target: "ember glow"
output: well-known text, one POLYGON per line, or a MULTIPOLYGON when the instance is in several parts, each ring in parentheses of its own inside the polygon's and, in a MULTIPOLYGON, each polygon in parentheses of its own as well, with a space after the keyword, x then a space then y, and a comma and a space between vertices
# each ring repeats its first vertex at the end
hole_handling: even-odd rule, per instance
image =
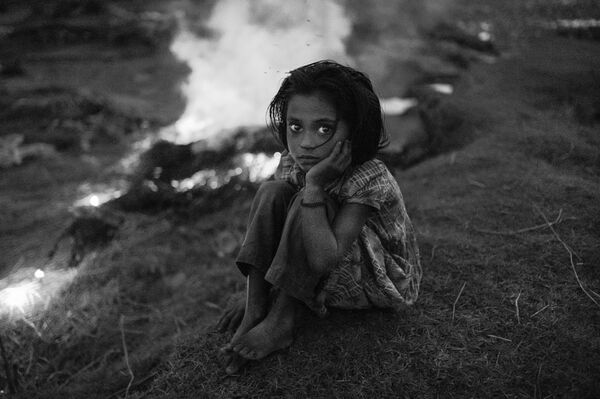
POLYGON ((97 207, 111 200, 112 199, 117 198, 122 194, 120 190, 109 190, 106 192, 98 193, 94 193, 90 194, 79 200, 75 202, 75 206, 88 206, 97 207))
POLYGON ((114 181, 109 184, 97 184, 83 183, 78 188, 79 199, 72 204, 76 207, 98 207, 111 200, 120 197, 125 191, 127 186, 127 182, 123 180, 119 181, 114 181))
POLYGON ((418 101, 413 98, 402 98, 395 97, 391 98, 383 99, 382 98, 381 103, 382 110, 385 115, 401 115, 405 113, 410 109, 418 105, 418 101))
POLYGON ((0 291, 0 302, 7 307, 11 312, 18 311, 21 313, 25 313, 39 297, 38 291, 37 282, 31 281, 12 286, 0 291))
POLYGON ((242 154, 234 159, 236 167, 232 169, 224 170, 209 169, 199 171, 190 177, 185 179, 171 181, 171 185, 176 191, 181 192, 187 191, 195 187, 204 186, 212 189, 216 189, 230 182, 233 177, 239 177, 244 180, 252 182, 261 182, 273 175, 280 161, 281 154, 277 152, 270 156, 264 153, 255 154, 247 153, 242 154))
POLYGON ((164 138, 184 144, 208 138, 222 131, 241 126, 264 125, 266 108, 286 72, 299 66, 324 58, 332 58, 344 63, 352 64, 345 52, 344 40, 351 31, 351 24, 340 5, 332 1, 320 0, 289 0, 283 8, 280 1, 272 0, 242 1, 233 0, 224 0, 217 3, 206 26, 215 34, 208 38, 200 38, 188 30, 181 17, 181 29, 171 46, 172 52, 189 66, 191 72, 182 89, 187 101, 186 109, 175 125, 175 130, 165 131, 164 138))
POLYGON ((45 271, 40 269, 20 269, 12 275, 0 281, 0 319, 7 318, 10 320, 27 317, 35 313, 39 308, 43 308, 49 304, 52 299, 56 295, 63 289, 65 285, 71 282, 77 273, 76 269, 60 270, 49 270, 45 271))
POLYGON ((440 93, 449 95, 453 93, 454 89, 453 85, 440 83, 436 83, 434 84, 429 85, 433 90, 440 93))

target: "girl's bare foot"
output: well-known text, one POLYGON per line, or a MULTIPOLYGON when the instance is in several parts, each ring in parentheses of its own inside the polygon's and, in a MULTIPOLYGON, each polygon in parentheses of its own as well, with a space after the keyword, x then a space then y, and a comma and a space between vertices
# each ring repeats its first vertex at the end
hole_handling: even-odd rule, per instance
POLYGON ((251 267, 247 277, 247 283, 246 296, 244 300, 235 302, 231 308, 232 310, 224 315, 218 325, 231 332, 236 331, 228 344, 221 348, 221 352, 224 353, 231 351, 231 342, 247 332, 263 320, 267 313, 268 308, 270 284, 265 281, 262 273, 251 267), (242 303, 245 305, 243 311, 241 307, 242 303), (241 322, 238 321, 241 314, 241 322), (237 325, 237 329, 233 326, 237 325))
POLYGON ((293 342, 293 333, 295 322, 296 300, 293 298, 281 293, 277 299, 276 303, 265 319, 246 333, 232 339, 230 346, 238 355, 246 359, 261 359, 273 352, 288 347, 293 342))
MULTIPOLYGON (((268 313, 270 284, 264 280, 264 274, 250 266, 247 278, 247 286, 245 303, 245 307, 242 319, 233 336, 230 342, 221 348, 220 351, 224 359, 225 368, 228 374, 234 374, 248 361, 233 351, 233 344, 260 323, 268 313)), ((236 309, 224 316, 223 326, 227 325, 226 329, 232 329, 232 325, 238 324, 237 319, 241 313, 240 308, 234 308, 236 309)))
POLYGON ((264 319, 267 310, 266 307, 263 309, 254 309, 253 313, 246 309, 244 316, 231 341, 220 349, 220 351, 224 359, 225 369, 226 373, 231 375, 237 373, 245 364, 248 360, 234 352, 232 344, 234 342, 249 331, 264 319))

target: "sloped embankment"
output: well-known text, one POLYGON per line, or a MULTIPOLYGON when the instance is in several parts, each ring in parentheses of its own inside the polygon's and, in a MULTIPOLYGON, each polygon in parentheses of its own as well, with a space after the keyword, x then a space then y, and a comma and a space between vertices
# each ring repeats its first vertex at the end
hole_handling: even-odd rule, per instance
POLYGON ((600 325, 600 275, 597 270, 600 220, 599 147, 596 122, 584 125, 576 117, 577 87, 597 84, 595 73, 600 66, 598 44, 547 37, 529 42, 531 47, 491 65, 480 64, 471 68, 468 79, 460 84, 456 94, 470 110, 478 138, 466 147, 428 160, 407 171, 396 171, 420 239, 424 271, 421 299, 415 307, 397 315, 386 312, 335 312, 326 320, 308 317, 291 348, 252 365, 239 377, 225 378, 216 358, 216 348, 226 340, 207 329, 192 331, 183 339, 145 395, 152 397, 259 397, 278 396, 301 397, 434 397, 438 395, 492 397, 506 395, 510 397, 533 396, 591 397, 597 392, 598 363, 591 360, 600 357, 600 340, 595 332, 600 325), (572 97, 539 96, 553 88, 558 77, 572 97))

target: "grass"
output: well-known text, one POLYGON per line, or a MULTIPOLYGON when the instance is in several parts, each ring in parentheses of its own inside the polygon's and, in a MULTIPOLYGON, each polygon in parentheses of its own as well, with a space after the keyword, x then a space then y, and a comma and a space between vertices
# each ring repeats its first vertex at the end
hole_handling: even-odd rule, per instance
MULTIPOLYGON (((456 105, 469 120, 473 140, 463 147, 444 152, 408 170, 394 170, 418 233, 424 272, 421 295, 416 305, 398 313, 383 310, 355 311, 333 310, 325 320, 305 314, 292 347, 246 367, 238 376, 228 377, 220 366, 216 350, 228 339, 211 329, 232 294, 243 291, 244 283, 233 261, 243 235, 250 202, 249 194, 215 207, 212 213, 163 211, 151 214, 125 213, 124 224, 107 247, 89 254, 77 269, 56 270, 56 284, 66 282, 41 310, 26 318, 1 319, 0 334, 19 377, 19 398, 105 398, 109 397, 150 398, 312 397, 316 398, 421 397, 594 398, 600 390, 600 336, 600 307, 600 274, 597 265, 600 260, 600 199, 597 127, 579 121, 572 105, 548 88, 556 71, 573 71, 577 79, 594 77, 575 72, 599 64, 597 44, 547 37, 545 47, 536 39, 519 43, 536 48, 515 53, 492 64, 473 64, 456 86, 456 105), (551 51, 554 46, 570 46, 563 58, 551 51), (591 49, 586 60, 571 56, 591 49), (530 74, 532 65, 546 75, 530 74)), ((95 165, 75 155, 41 164, 34 162, 1 173, 3 189, 0 198, 6 210, 0 232, 6 268, 17 263, 26 271, 34 269, 48 248, 47 238, 56 236, 69 219, 68 209, 80 184, 92 175, 98 180, 120 177, 107 169, 118 155, 107 149, 95 165)), ((569 74, 562 74, 562 84, 569 88, 569 74)), ((0 384, 5 385, 5 372, 0 369, 0 384)), ((468 12, 485 12, 477 6, 468 12)))

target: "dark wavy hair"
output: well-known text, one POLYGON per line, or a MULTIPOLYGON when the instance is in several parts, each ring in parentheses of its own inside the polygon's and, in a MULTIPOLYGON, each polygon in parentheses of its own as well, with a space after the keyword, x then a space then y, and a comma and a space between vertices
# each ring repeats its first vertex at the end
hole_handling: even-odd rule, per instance
POLYGON ((287 150, 286 123, 288 104, 293 95, 301 94, 306 95, 318 93, 325 95, 335 108, 339 118, 348 124, 350 131, 352 165, 359 165, 375 157, 376 153, 387 144, 388 140, 384 130, 382 112, 379 100, 367 75, 352 68, 330 60, 323 60, 303 66, 291 71, 283 81, 280 88, 270 103, 267 110, 268 124, 276 138, 287 150))

